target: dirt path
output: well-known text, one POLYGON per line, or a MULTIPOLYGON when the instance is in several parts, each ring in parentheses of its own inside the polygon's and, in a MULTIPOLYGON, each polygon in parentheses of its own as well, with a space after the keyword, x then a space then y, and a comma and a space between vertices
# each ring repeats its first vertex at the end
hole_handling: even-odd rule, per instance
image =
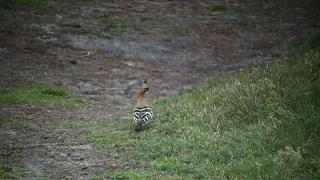
POLYGON ((82 138, 84 130, 81 123, 88 121, 107 121, 130 116, 137 92, 143 79, 148 78, 151 89, 150 99, 160 98, 184 88, 197 85, 214 78, 238 72, 258 64, 269 62, 281 54, 288 42, 311 31, 313 27, 318 26, 317 18, 310 19, 303 10, 295 12, 289 8, 285 11, 265 11, 255 12, 243 1, 229 1, 231 12, 212 11, 208 8, 211 1, 192 2, 174 1, 116 1, 112 3, 74 3, 56 4, 48 10, 33 8, 1 9, 3 17, 0 32, 0 59, 1 63, 0 78, 0 88, 17 87, 32 83, 47 83, 66 88, 76 95, 94 99, 98 102, 88 107, 63 108, 32 106, 0 106, 0 113, 12 119, 22 118, 26 125, 23 129, 12 129, 5 125, 1 126, 0 157, 2 161, 19 165, 22 169, 21 177, 29 179, 36 177, 67 179, 85 179, 110 169, 120 169, 138 166, 129 162, 121 162, 116 154, 110 154, 95 144, 82 138))

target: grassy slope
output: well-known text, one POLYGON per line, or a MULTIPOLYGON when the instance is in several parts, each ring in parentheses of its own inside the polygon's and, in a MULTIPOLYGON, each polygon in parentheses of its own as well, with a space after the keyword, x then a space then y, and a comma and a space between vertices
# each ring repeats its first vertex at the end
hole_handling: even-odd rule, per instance
POLYGON ((154 103, 155 117, 148 130, 138 133, 134 132, 133 121, 128 119, 106 123, 84 123, 88 129, 86 136, 89 139, 98 141, 109 151, 120 154, 124 161, 139 164, 139 168, 130 170, 119 170, 105 173, 105 177, 116 179, 128 178, 133 179, 191 179, 200 178, 229 179, 320 179, 320 155, 318 151, 320 147, 320 50, 320 32, 311 36, 304 47, 269 66, 256 68, 251 71, 230 78, 217 80, 194 89, 186 90, 154 103))

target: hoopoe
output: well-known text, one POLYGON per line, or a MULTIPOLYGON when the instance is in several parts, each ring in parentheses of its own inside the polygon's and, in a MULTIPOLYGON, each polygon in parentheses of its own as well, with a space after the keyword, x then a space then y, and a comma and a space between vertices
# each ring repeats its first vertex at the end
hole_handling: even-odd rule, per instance
POLYGON ((146 100, 145 95, 148 92, 149 88, 146 83, 147 83, 146 79, 143 83, 142 88, 138 94, 137 104, 133 110, 133 118, 136 124, 136 126, 135 130, 138 131, 139 131, 145 128, 151 118, 152 118, 153 114, 152 110, 149 106, 146 100))

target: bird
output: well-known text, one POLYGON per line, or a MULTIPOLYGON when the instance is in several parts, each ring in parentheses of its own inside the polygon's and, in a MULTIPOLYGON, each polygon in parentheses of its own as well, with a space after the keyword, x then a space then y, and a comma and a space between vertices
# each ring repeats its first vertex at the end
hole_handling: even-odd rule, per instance
POLYGON ((138 94, 137 103, 133 110, 133 118, 136 124, 135 131, 140 131, 144 129, 153 115, 153 111, 152 110, 148 104, 145 96, 146 94, 149 90, 149 88, 145 79, 142 86, 142 88, 138 94))

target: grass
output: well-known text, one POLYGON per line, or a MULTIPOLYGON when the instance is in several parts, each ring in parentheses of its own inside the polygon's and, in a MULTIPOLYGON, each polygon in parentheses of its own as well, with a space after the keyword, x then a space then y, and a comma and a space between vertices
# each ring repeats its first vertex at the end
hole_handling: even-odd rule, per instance
POLYGON ((48 86, 36 85, 29 85, 19 89, 0 89, 0 104, 33 104, 50 105, 69 106, 73 106, 90 103, 91 101, 87 99, 79 98, 75 98, 70 95, 66 90, 58 88, 48 86))
POLYGON ((48 0, 4 0, 4 1, 0 3, 1 4, 8 5, 12 5, 29 6, 48 6, 52 3, 48 0))
POLYGON ((141 18, 140 16, 140 21, 142 22, 146 22, 144 21, 148 22, 152 21, 152 17, 148 16, 142 16, 141 18))
POLYGON ((96 2, 96 0, 73 0, 73 2, 96 2))
POLYGON ((184 12, 178 12, 177 15, 178 18, 186 18, 189 16, 187 15, 191 15, 184 12))
POLYGON ((23 129, 28 127, 27 124, 26 120, 21 118, 16 118, 18 119, 15 119, 11 121, 10 122, 10 126, 15 129, 23 129))
POLYGON ((0 115, 0 125, 4 124, 4 123, 8 122, 8 118, 6 116, 0 115))
MULTIPOLYGON (((12 12, 5 10, 1 10, 0 8, 0 20, 2 23, 0 25, 1 28, 13 30, 20 29, 22 26, 21 19, 12 12)), ((1 2, 0 4, 1 6, 1 2)))
POLYGON ((320 147, 320 66, 320 37, 317 33, 309 37, 306 45, 307 49, 295 51, 272 64, 265 67, 258 67, 251 70, 229 78, 216 80, 193 89, 182 90, 178 93, 154 102, 154 118, 148 129, 138 133, 134 131, 134 124, 132 119, 125 119, 106 123, 100 122, 84 122, 83 125, 87 130, 85 135, 87 139, 98 141, 109 153, 117 153, 123 162, 128 162, 139 165, 133 166, 128 170, 117 170, 106 173, 102 178, 119 179, 257 179, 320 179, 320 155, 318 151, 320 147))
POLYGON ((112 35, 120 35, 124 32, 125 32, 127 28, 127 24, 125 22, 121 17, 117 16, 109 16, 105 18, 99 20, 100 22, 100 23, 104 24, 104 26, 103 30, 108 33, 112 35))
POLYGON ((306 44, 304 48, 309 49, 320 49, 320 42, 319 44, 320 38, 320 31, 313 33, 312 35, 307 38, 308 43, 306 44))
POLYGON ((11 128, 16 129, 23 129, 27 127, 28 127, 25 119, 21 118, 10 119, 6 116, 2 115, 0 115, 0 126, 3 126, 5 124, 9 124, 11 128))
POLYGON ((229 7, 227 3, 221 2, 215 2, 217 3, 213 3, 209 5, 209 9, 213 11, 228 11, 229 7))
POLYGON ((83 17, 78 17, 75 22, 75 25, 79 25, 79 26, 83 24, 85 21, 83 17))
POLYGON ((0 179, 3 180, 7 180, 24 179, 31 179, 44 180, 45 178, 41 176, 36 174, 35 172, 26 170, 25 167, 13 166, 7 163, 0 162, 0 179))
POLYGON ((13 168, 9 165, 2 163, 0 163, 0 179, 16 179, 14 175, 13 168))
POLYGON ((113 171, 112 173, 112 171, 105 174, 106 177, 110 179, 130 179, 128 178, 135 179, 140 179, 146 176, 141 175, 141 172, 132 170, 127 170, 129 171, 113 171))
POLYGON ((124 32, 126 31, 127 25, 123 23, 107 23, 109 24, 105 24, 104 29, 107 32, 113 35, 119 35, 124 32))
MULTIPOLYGON (((4 1, 0 2, 0 5, 10 5, 27 6, 49 6, 53 4, 52 0, 2 0, 4 1)), ((87 2, 96 2, 96 0, 71 0, 74 2, 86 3, 87 2)), ((62 0, 61 2, 63 2, 62 0)))
POLYGON ((264 9, 275 9, 279 11, 279 10, 283 8, 287 8, 289 6, 287 5, 293 4, 289 2, 291 1, 285 0, 263 0, 261 1, 253 2, 253 4, 255 3, 259 3, 259 6, 263 8, 264 9))

